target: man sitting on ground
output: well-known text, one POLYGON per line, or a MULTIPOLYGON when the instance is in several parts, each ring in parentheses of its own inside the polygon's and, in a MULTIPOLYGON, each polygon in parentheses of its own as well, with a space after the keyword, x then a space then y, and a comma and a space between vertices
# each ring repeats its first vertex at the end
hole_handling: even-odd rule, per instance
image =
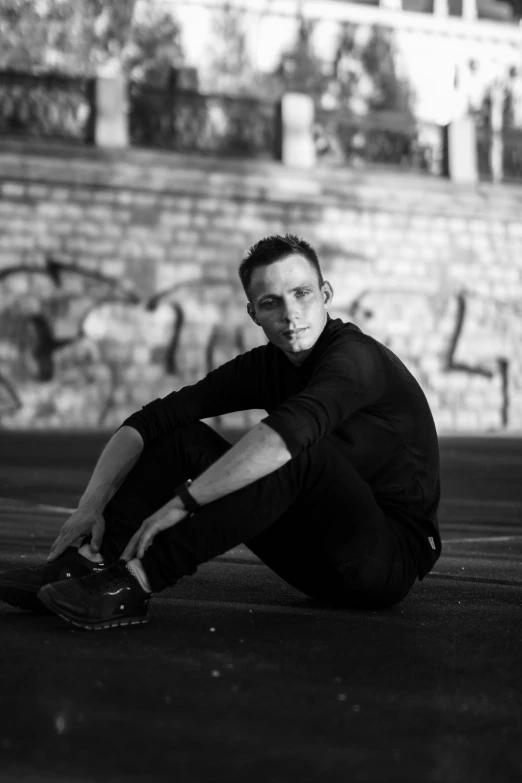
POLYGON ((350 609, 381 609, 395 605, 431 570, 442 550, 436 517, 440 494, 438 438, 429 406, 420 385, 393 352, 353 324, 329 317, 333 291, 323 278, 316 252, 306 241, 290 235, 263 238, 249 249, 239 268, 250 317, 264 332, 269 341, 214 370, 197 383, 152 402, 126 419, 105 447, 76 511, 66 520, 44 565, 0 575, 0 598, 13 606, 34 611, 50 610, 72 624, 89 629, 145 623, 151 595, 175 584, 183 576, 194 574, 199 565, 243 543, 284 580, 311 598, 350 609), (233 446, 200 420, 247 409, 265 409, 268 415, 233 446))

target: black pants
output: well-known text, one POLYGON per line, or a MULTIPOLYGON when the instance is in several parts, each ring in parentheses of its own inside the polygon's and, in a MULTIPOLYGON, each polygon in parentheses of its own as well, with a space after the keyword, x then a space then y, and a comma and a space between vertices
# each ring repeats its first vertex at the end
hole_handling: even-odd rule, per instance
MULTIPOLYGON (((323 438, 319 443, 291 460, 273 473, 204 507, 194 515, 157 535, 141 561, 155 592, 175 584, 182 576, 194 574, 199 565, 243 543, 284 580, 312 598, 354 608, 383 608, 398 603, 408 593, 416 578, 418 553, 414 544, 398 523, 384 515, 367 484, 329 440, 323 438)), ((171 499, 177 486, 188 478, 194 479, 221 456, 232 445, 209 427, 201 422, 160 436, 148 445, 105 509, 106 530, 100 554, 110 561, 119 557, 133 534, 145 519, 171 499)))

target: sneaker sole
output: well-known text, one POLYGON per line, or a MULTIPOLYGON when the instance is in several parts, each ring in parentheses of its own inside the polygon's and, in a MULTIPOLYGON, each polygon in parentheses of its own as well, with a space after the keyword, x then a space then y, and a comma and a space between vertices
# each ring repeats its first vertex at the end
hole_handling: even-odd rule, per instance
POLYGON ((49 610, 40 600, 36 592, 28 590, 24 590, 14 586, 0 584, 0 601, 6 603, 12 607, 38 614, 48 614, 49 610))
POLYGON ((88 622, 74 618, 64 613, 62 608, 55 605, 51 599, 44 593, 40 600, 52 613, 58 616, 66 622, 80 628, 87 630, 100 630, 121 627, 147 624, 149 621, 147 617, 129 617, 97 622, 88 622))

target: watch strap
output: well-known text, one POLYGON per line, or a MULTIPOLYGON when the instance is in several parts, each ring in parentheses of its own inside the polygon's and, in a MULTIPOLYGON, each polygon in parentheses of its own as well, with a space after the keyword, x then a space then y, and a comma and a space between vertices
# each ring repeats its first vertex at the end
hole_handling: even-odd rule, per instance
POLYGON ((175 496, 178 496, 181 500, 186 510, 190 513, 194 513, 202 507, 195 499, 190 492, 188 488, 193 481, 189 479, 180 485, 179 485, 175 491, 175 496))

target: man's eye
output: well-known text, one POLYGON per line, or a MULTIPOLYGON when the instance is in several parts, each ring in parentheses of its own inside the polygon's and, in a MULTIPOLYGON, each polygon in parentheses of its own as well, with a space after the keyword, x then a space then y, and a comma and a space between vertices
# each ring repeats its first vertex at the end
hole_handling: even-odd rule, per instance
POLYGON ((274 306, 275 305, 275 301, 273 300, 266 300, 262 302, 262 307, 266 308, 270 308, 274 306))
POLYGON ((296 293, 296 297, 301 298, 308 295, 310 292, 307 290, 303 290, 301 291, 297 291, 296 293))

